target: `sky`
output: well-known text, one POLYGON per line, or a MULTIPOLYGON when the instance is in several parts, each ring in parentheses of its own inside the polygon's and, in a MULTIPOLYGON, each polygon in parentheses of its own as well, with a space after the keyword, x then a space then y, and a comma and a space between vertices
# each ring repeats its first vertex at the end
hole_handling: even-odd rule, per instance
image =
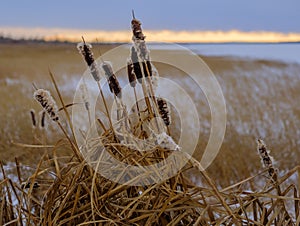
POLYGON ((60 1, 56 0, 48 1, 28 0, 24 1, 18 0, 11 0, 1 2, 0 25, 0 33, 4 34, 11 33, 12 36, 16 32, 16 27, 25 36, 30 34, 35 35, 34 31, 39 34, 44 35, 39 29, 49 29, 49 33, 59 36, 58 32, 65 30, 65 34, 76 32, 82 33, 85 29, 91 32, 102 31, 124 31, 130 29, 131 11, 134 8, 136 17, 142 21, 144 30, 155 31, 169 30, 176 33, 170 33, 167 35, 175 35, 179 32, 196 32, 211 31, 218 32, 222 31, 225 36, 231 31, 239 31, 246 35, 250 32, 264 31, 273 34, 281 35, 290 33, 300 35, 300 15, 299 11, 300 7, 300 0, 225 0, 187 0, 183 1, 159 0, 148 1, 142 0, 121 0, 97 1, 93 0, 89 1, 78 0, 68 1, 60 1))

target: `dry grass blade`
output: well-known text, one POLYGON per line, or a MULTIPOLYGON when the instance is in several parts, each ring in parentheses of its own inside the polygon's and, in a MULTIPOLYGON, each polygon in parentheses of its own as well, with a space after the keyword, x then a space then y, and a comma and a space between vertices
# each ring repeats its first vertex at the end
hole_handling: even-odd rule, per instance
POLYGON ((68 112, 65 104, 60 91, 58 87, 55 79, 53 74, 52 73, 50 69, 49 70, 49 74, 52 82, 54 86, 59 98, 62 105, 62 109, 63 108, 68 121, 70 127, 72 132, 73 137, 76 141, 73 127, 71 120, 71 118, 68 112))

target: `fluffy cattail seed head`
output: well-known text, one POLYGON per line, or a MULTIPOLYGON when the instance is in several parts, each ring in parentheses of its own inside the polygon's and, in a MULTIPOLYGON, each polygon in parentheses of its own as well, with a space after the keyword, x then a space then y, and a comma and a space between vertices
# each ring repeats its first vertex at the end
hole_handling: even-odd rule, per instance
POLYGON ((145 61, 149 60, 149 52, 147 48, 145 40, 134 40, 135 47, 141 60, 145 61))
POLYGON ((49 91, 43 89, 39 89, 34 92, 34 97, 36 100, 36 101, 40 103, 40 104, 50 117, 53 121, 57 121, 59 120, 58 113, 58 108, 56 103, 51 95, 49 91))
POLYGON ((145 37, 142 32, 141 23, 140 21, 134 18, 133 20, 132 18, 131 25, 133 33, 133 37, 139 40, 144 40, 145 38, 145 37))
POLYGON ((169 126, 171 123, 170 110, 169 108, 166 100, 162 98, 157 98, 157 105, 158 103, 159 112, 166 126, 169 126))
POLYGON ((134 72, 134 67, 131 59, 128 59, 127 62, 127 70, 128 78, 130 85, 134 88, 136 86, 137 82, 136 80, 137 80, 136 76, 134 72))
POLYGON ((86 62, 88 66, 91 66, 94 61, 93 52, 92 54, 91 48, 92 50, 92 45, 84 41, 82 42, 81 42, 77 44, 77 48, 82 55, 86 62))
POLYGON ((257 150, 262 162, 263 166, 264 167, 268 169, 268 172, 269 174, 273 179, 277 177, 275 167, 274 169, 273 163, 273 159, 271 155, 270 154, 270 150, 268 150, 266 145, 263 140, 259 139, 257 141, 257 150))
POLYGON ((116 97, 121 98, 121 88, 119 83, 114 73, 113 72, 112 67, 110 63, 111 62, 103 62, 101 65, 102 68, 106 76, 109 86, 110 90, 116 97))
POLYGON ((77 48, 83 57, 90 69, 91 73, 96 82, 100 81, 100 75, 97 64, 94 59, 93 54, 91 48, 92 50, 92 45, 88 43, 86 43, 83 39, 83 42, 77 44, 77 48))
POLYGON ((146 36, 145 37, 142 31, 141 24, 141 23, 139 20, 135 19, 134 14, 133 12, 133 18, 131 22, 131 24, 133 35, 132 40, 134 43, 136 49, 141 60, 145 61, 149 60, 149 52, 146 46, 145 40, 146 36))
POLYGON ((140 84, 142 81, 143 76, 142 73, 141 68, 139 62, 138 55, 133 45, 131 48, 131 50, 130 55, 132 63, 133 63, 133 70, 140 84))

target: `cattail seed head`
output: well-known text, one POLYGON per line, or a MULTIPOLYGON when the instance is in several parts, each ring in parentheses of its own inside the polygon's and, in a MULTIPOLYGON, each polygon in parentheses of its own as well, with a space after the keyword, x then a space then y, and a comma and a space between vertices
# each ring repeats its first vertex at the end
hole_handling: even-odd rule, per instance
POLYGON ((139 40, 144 40, 145 38, 145 37, 142 32, 141 23, 140 21, 134 18, 133 20, 132 18, 131 25, 133 33, 133 37, 139 40))
POLYGON ((42 112, 41 121, 41 128, 44 128, 45 126, 45 118, 46 112, 44 111, 42 112))
POLYGON ((171 123, 170 110, 167 103, 165 99, 161 98, 157 98, 157 102, 159 110, 159 112, 166 126, 169 126, 171 123))
POLYGON ((110 63, 111 62, 103 62, 101 65, 101 67, 103 70, 106 76, 109 86, 110 90, 116 97, 121 98, 121 88, 119 83, 114 73, 113 72, 112 67, 110 63))
MULTIPOLYGON (((21 188, 23 189, 27 189, 30 188, 31 184, 31 182, 24 182, 21 184, 21 188)), ((33 189, 39 188, 41 186, 37 183, 39 182, 34 182, 33 187, 33 189)))
POLYGON ((134 88, 136 86, 137 82, 136 80, 137 80, 136 76, 134 72, 134 67, 131 59, 128 59, 127 62, 127 70, 128 78, 130 85, 134 88))
POLYGON ((145 61, 149 60, 149 52, 147 48, 145 40, 134 40, 135 47, 141 60, 145 61))
POLYGON ((37 126, 36 120, 35 113, 34 109, 31 109, 30 112, 33 129, 34 128, 37 126))
POLYGON ((131 26, 133 34, 132 41, 134 42, 135 46, 136 49, 141 60, 145 61, 149 60, 149 52, 146 45, 145 41, 146 35, 145 37, 142 31, 141 24, 141 22, 140 21, 134 18, 133 18, 131 22, 131 26))
POLYGON ((96 82, 100 81, 100 74, 97 63, 95 62, 93 62, 90 67, 90 70, 93 77, 95 81, 98 81, 96 82))
POLYGON ((84 41, 84 42, 79 43, 77 44, 77 48, 79 51, 79 52, 83 57, 90 69, 90 71, 93 77, 97 82, 100 81, 100 75, 97 63, 95 62, 93 54, 91 48, 92 50, 92 45, 84 41))
POLYGON ((81 42, 77 44, 77 50, 78 48, 80 55, 81 53, 86 62, 88 66, 91 66, 94 61, 93 52, 92 54, 91 48, 92 50, 92 45, 88 43, 82 42, 81 42))
POLYGON ((140 84, 141 82, 142 84, 142 80, 143 76, 139 62, 138 56, 136 51, 134 47, 132 45, 130 55, 132 63, 133 63, 133 70, 140 84))
POLYGON ((39 89, 34 92, 34 97, 36 100, 36 101, 40 103, 40 104, 43 108, 48 114, 53 121, 57 121, 59 120, 58 113, 58 109, 57 105, 55 101, 51 95, 49 91, 43 89, 39 89))
POLYGON ((274 177, 277 177, 275 167, 274 169, 273 163, 273 159, 271 155, 270 154, 270 150, 268 150, 266 145, 263 140, 259 139, 257 141, 257 150, 262 162, 263 166, 264 167, 268 169, 268 172, 270 176, 274 179, 274 177))
POLYGON ((151 78, 152 74, 152 69, 151 62, 149 61, 144 62, 142 63, 145 77, 146 77, 150 76, 151 78))

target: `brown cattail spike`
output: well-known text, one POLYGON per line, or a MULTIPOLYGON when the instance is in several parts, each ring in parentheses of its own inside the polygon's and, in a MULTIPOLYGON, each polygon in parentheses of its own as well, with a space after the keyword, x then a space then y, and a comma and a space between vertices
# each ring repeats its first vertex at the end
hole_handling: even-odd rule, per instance
POLYGON ((100 74, 96 63, 94 59, 93 54, 91 48, 92 50, 92 45, 88 43, 86 43, 82 36, 83 42, 77 44, 77 48, 83 57, 90 69, 92 75, 95 80, 96 81, 100 81, 100 74))
POLYGON ((133 18, 131 22, 131 25, 134 37, 139 40, 144 40, 145 38, 144 34, 142 33, 141 22, 138 20, 134 18, 133 18))
MULTIPOLYGON (((31 182, 24 182, 21 184, 21 188, 23 189, 27 189, 30 188, 31 184, 31 182)), ((33 187, 33 189, 38 188, 41 186, 36 182, 34 182, 33 187)))
POLYGON ((152 74, 152 67, 150 61, 147 61, 142 63, 145 77, 146 77, 150 76, 151 78, 152 74))
POLYGON ((35 128, 37 126, 36 122, 35 111, 32 109, 31 108, 30 113, 32 122, 32 126, 35 128))
POLYGON ((133 64, 131 60, 132 59, 128 59, 127 64, 127 69, 128 79, 131 86, 132 87, 134 88, 136 86, 137 82, 136 80, 137 80, 136 76, 134 72, 134 69, 133 64))
POLYGON ((270 156, 270 150, 268 150, 266 145, 263 140, 259 139, 257 141, 257 148, 258 154, 259 154, 262 161, 263 167, 267 168, 268 170, 269 175, 271 176, 274 181, 276 177, 277 177, 275 167, 274 169, 273 163, 272 156, 270 156))
POLYGON ((142 31, 141 24, 141 22, 140 21, 134 18, 133 20, 132 18, 131 24, 133 35, 132 39, 135 45, 135 47, 138 52, 140 59, 145 60, 145 61, 149 60, 149 54, 146 45, 145 41, 146 35, 145 37, 142 31))
POLYGON ((171 123, 170 110, 167 103, 165 99, 161 98, 157 98, 157 102, 159 110, 159 112, 166 126, 169 126, 171 123))
POLYGON ((43 89, 39 89, 34 92, 34 97, 40 104, 43 108, 48 114, 53 121, 57 121, 59 120, 58 113, 58 108, 55 101, 54 100, 49 91, 43 89))
POLYGON ((103 62, 101 66, 105 73, 109 86, 110 90, 116 97, 121 98, 121 88, 117 79, 114 73, 113 74, 112 66, 109 64, 111 63, 103 62))
POLYGON ((42 112, 41 121, 41 128, 44 128, 45 126, 45 118, 46 112, 44 111, 42 112))
POLYGON ((94 61, 94 59, 92 51, 91 52, 92 45, 85 42, 84 38, 83 41, 83 42, 78 44, 77 47, 80 53, 81 53, 85 60, 88 66, 91 66, 94 61))
POLYGON ((140 84, 141 82, 142 84, 142 80, 143 76, 139 62, 138 55, 134 47, 132 45, 131 52, 131 58, 133 65, 133 70, 140 84))
POLYGON ((149 60, 149 56, 148 51, 146 44, 144 40, 136 42, 136 46, 139 54, 139 56, 141 59, 146 61, 149 60))

